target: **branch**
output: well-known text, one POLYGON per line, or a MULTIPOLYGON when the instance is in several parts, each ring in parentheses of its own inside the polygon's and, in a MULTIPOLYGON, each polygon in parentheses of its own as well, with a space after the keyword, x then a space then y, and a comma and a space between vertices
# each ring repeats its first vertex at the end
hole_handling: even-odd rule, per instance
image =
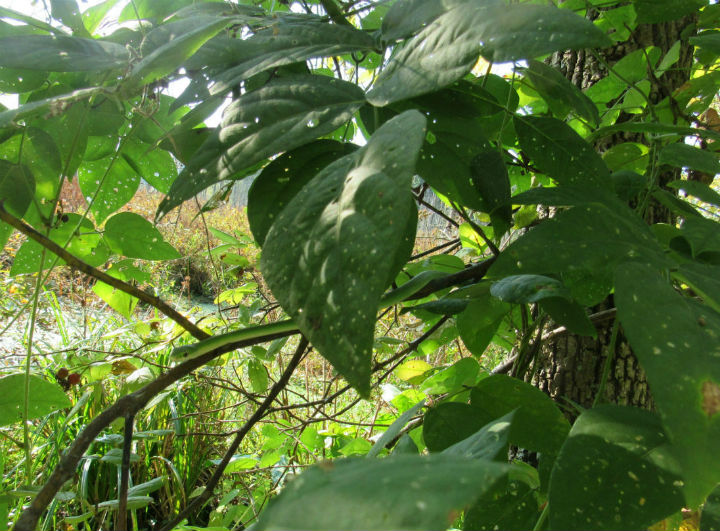
POLYGON ((125 416, 124 425, 124 429, 123 452, 121 466, 121 478, 118 497, 117 531, 127 531, 127 508, 129 481, 129 470, 131 458, 133 427, 135 414, 132 413, 125 416))
POLYGON ((497 257, 494 256, 483 261, 465 268, 465 269, 456 273, 430 281, 427 285, 405 300, 414 300, 421 299, 437 291, 450 287, 463 284, 468 282, 481 280, 487 273, 497 257))
POLYGON ((198 340, 207 338, 211 336, 205 332, 165 302, 160 298, 99 270, 74 256, 62 247, 8 212, 4 207, 2 199, 0 201, 0 219, 13 227, 55 254, 66 262, 70 267, 128 294, 154 307, 174 321, 198 340))
POLYGON ((269 411, 271 404, 288 383, 292 374, 302 359, 309 342, 303 335, 300 342, 282 375, 272 387, 264 401, 240 429, 215 470, 212 477, 208 480, 202 493, 198 496, 170 521, 163 526, 159 531, 169 531, 175 528, 184 518, 198 510, 210 499, 228 464, 245 437, 258 421, 262 419, 269 411))
POLYGON ((118 418, 137 413, 155 396, 165 388, 220 355, 236 349, 251 346, 292 334, 288 332, 283 334, 274 334, 222 346, 174 367, 137 391, 122 397, 92 420, 78 435, 75 440, 65 452, 45 484, 21 515, 14 527, 14 531, 34 531, 42 514, 65 482, 74 476, 77 466, 84 453, 100 432, 118 418))

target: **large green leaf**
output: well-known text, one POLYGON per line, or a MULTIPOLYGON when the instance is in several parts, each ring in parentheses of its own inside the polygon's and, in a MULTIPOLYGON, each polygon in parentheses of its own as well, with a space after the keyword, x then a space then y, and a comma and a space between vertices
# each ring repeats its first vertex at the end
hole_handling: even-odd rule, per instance
POLYGON ((78 182, 85 198, 91 199, 90 210, 93 214, 97 223, 101 223, 109 215, 131 200, 140 185, 140 177, 128 163, 122 158, 113 156, 97 161, 86 161, 78 168, 78 182))
POLYGON ((382 35, 384 40, 393 41, 409 37, 446 12, 458 6, 466 5, 465 0, 398 0, 392 4, 382 21, 382 35))
POLYGON ((602 159, 589 144, 565 123, 554 118, 534 116, 517 116, 513 119, 521 147, 531 158, 537 167, 561 184, 582 185, 601 188, 610 185, 610 171, 602 159))
POLYGON ((700 529, 708 531, 716 531, 720 530, 720 485, 713 490, 713 491, 708 497, 703 506, 699 528, 700 529))
POLYGON ((481 380, 471 392, 471 405, 483 411, 489 418, 499 418, 516 409, 509 440, 520 447, 530 450, 553 454, 558 451, 569 431, 569 424, 553 401, 539 389, 519 380, 498 373, 481 380))
POLYGON ((291 150, 313 139, 331 132, 348 120, 364 101, 363 91, 353 84, 323 76, 305 76, 276 80, 257 90, 245 94, 235 101, 226 109, 219 132, 209 138, 188 163, 173 184, 168 195, 158 208, 162 215, 204 189, 219 181, 232 178, 239 172, 279 152, 291 150))
POLYGON ((374 87, 368 94, 368 102, 380 106, 436 90, 460 78, 473 67, 481 50, 486 57, 497 62, 534 58, 560 49, 608 46, 613 42, 590 22, 570 11, 542 5, 501 5, 468 1, 444 3, 421 1, 404 3, 397 11, 397 17, 405 10, 411 11, 415 3, 420 4, 420 15, 409 15, 412 22, 386 30, 391 37, 408 33, 419 24, 424 27, 398 51, 378 78, 374 87))
POLYGON ((411 199, 410 185, 416 158, 424 136, 425 118, 416 111, 408 111, 388 122, 375 132, 366 146, 326 167, 295 196, 278 216, 267 235, 262 257, 263 273, 273 293, 313 344, 351 384, 364 394, 369 392, 370 364, 375 318, 382 293, 399 270, 411 251, 407 244, 407 228, 414 223, 416 212, 411 199))
POLYGON ((684 190, 688 194, 720 208, 720 194, 708 185, 699 181, 681 180, 676 180, 668 183, 668 187, 684 190))
MULTIPOLYGON (((21 165, 12 164, 5 160, 0 159, 0 201, 3 207, 9 212, 17 217, 22 218, 27 210, 35 194, 35 180, 28 168, 21 165)), ((10 226, 4 223, 0 223, 0 249, 2 249, 13 230, 10 226)))
POLYGON ((398 455, 391 459, 375 460, 359 460, 345 459, 308 469, 286 486, 278 497, 274 499, 262 513, 256 526, 259 531, 269 529, 363 530, 411 530, 444 529, 450 524, 449 515, 475 500, 507 472, 506 465, 485 460, 443 455, 422 456, 398 455))
POLYGON ((485 209, 490 215, 496 236, 502 235, 512 223, 512 212, 510 202, 511 188, 507 170, 502 156, 497 150, 491 149, 479 152, 473 159, 470 166, 472 178, 472 183, 479 193, 485 205, 485 209))
POLYGON ((121 212, 110 217, 105 224, 104 238, 112 251, 130 258, 136 258, 150 260, 168 260, 182 257, 171 245, 165 242, 159 230, 143 217, 131 212, 121 212))
POLYGON ((466 439, 477 432, 495 418, 487 414, 481 409, 464 403, 452 402, 446 402, 426 411, 423 422, 423 438, 430 452, 440 452, 466 439))
POLYGON ((513 303, 533 303, 551 297, 558 297, 569 298, 569 292, 559 280, 545 276, 539 275, 512 275, 494 283, 491 288, 491 294, 496 297, 506 302, 513 303))
POLYGON ((526 76, 532 81, 534 87, 551 106, 554 101, 559 102, 573 109, 580 116, 584 118, 589 122, 596 125, 600 122, 597 106, 561 73, 554 68, 540 61, 530 60, 525 71, 526 76))
POLYGON ((131 87, 151 82, 172 73, 189 57, 194 53, 206 42, 231 22, 229 18, 207 17, 197 17, 197 18, 182 20, 165 24, 153 29, 145 38, 141 50, 144 56, 142 60, 135 64, 126 82, 131 87))
POLYGON ((513 4, 492 7, 479 15, 475 29, 484 44, 482 52, 485 57, 495 62, 504 62, 538 57, 558 50, 604 47, 612 45, 612 40, 590 21, 568 9, 561 9, 548 5, 522 4, 513 4))
POLYGON ((128 64, 130 57, 127 49, 122 45, 102 40, 73 37, 41 35, 25 35, 0 38, 0 49, 7 50, 12 50, 12 53, 3 53, 0 57, 0 66, 9 68, 61 72, 92 71, 101 71, 125 68, 128 64))
POLYGON ((682 143, 674 143, 666 146, 661 149, 658 156, 658 162, 681 168, 686 167, 701 171, 713 175, 720 173, 720 162, 716 153, 705 150, 682 143))
POLYGON ((720 463, 715 457, 720 450, 720 367, 717 362, 720 351, 718 340, 720 336, 720 314, 697 301, 681 296, 661 274, 651 267, 636 262, 622 265, 616 272, 615 297, 619 318, 635 354, 646 373, 655 403, 674 446, 684 480, 686 501, 691 507, 701 503, 720 480, 720 463))
MULTIPOLYGON (((35 375, 29 375, 29 388, 28 419, 39 418, 59 409, 71 406, 71 402, 62 390, 59 385, 51 383, 35 375)), ((13 374, 0 379, 0 427, 18 423, 23 419, 26 378, 24 374, 13 374)))
POLYGON ((321 170, 329 164, 341 157, 351 153, 358 147, 350 143, 342 143, 330 140, 318 140, 282 155, 266 166, 254 180, 248 193, 247 215, 251 230, 257 243, 263 245, 268 231, 276 218, 294 196, 321 170))
POLYGON ((611 271, 620 262, 639 260, 656 264, 661 267, 670 263, 663 250, 648 227, 624 203, 614 202, 586 204, 564 211, 525 234, 502 252, 488 274, 497 277, 523 273, 554 274, 576 271, 611 271))
POLYGON ((130 139, 123 146, 121 155, 124 159, 135 171, 145 181, 162 193, 167 193, 170 187, 177 176, 177 165, 175 161, 167 151, 130 139))
POLYGON ((457 317, 457 325, 459 333, 464 343, 473 354, 478 357, 482 356, 498 329, 503 318, 509 313, 511 306, 507 303, 501 301, 491 295, 489 283, 482 285, 483 291, 471 300, 467 306, 457 317))
POLYGON ((316 16, 316 19, 293 21, 280 20, 247 39, 233 43, 232 64, 217 76, 212 77, 215 84, 212 88, 211 93, 226 92, 247 78, 268 69, 317 57, 336 56, 353 52, 371 50, 375 48, 374 39, 368 34, 349 26, 331 25, 316 16))
POLYGON ((610 405, 604 405, 585 411, 575 422, 559 454, 551 475, 548 504, 551 529, 609 530, 647 529, 650 525, 674 513, 684 506, 684 500, 680 486, 682 482, 659 417, 650 412, 633 408, 610 405))

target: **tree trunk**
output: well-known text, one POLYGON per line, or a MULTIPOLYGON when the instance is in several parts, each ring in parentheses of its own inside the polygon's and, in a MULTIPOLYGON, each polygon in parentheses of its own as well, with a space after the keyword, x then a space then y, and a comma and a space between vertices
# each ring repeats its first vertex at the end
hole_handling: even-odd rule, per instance
MULTIPOLYGON (((551 332, 557 325, 547 327, 533 367, 526 378, 549 395, 561 405, 571 421, 579 414, 575 404, 587 409, 592 406, 600 389, 610 348, 615 316, 612 296, 591 312, 606 314, 611 318, 596 322, 598 339, 579 336, 560 331, 551 332)), ((584 90, 605 77, 608 73, 603 64, 613 65, 628 54, 641 47, 656 46, 662 50, 662 58, 677 40, 683 37, 679 61, 659 78, 650 75, 651 86, 648 100, 653 104, 662 101, 688 81, 692 62, 692 49, 687 40, 694 32, 694 20, 688 17, 673 22, 638 26, 629 39, 601 52, 597 57, 584 51, 570 51, 553 54, 548 63, 559 70, 574 84, 584 90)), ((614 351, 599 402, 653 408, 651 393, 644 373, 623 334, 619 326, 614 351)), ((674 215, 663 206, 651 202, 642 215, 648 223, 675 223, 674 215)), ((642 134, 618 133, 597 143, 595 148, 601 153, 613 146, 625 142, 647 143, 642 134)), ((658 179, 661 186, 679 177, 679 172, 666 172, 658 179)), ((621 113, 617 121, 622 122, 634 116, 621 113)))

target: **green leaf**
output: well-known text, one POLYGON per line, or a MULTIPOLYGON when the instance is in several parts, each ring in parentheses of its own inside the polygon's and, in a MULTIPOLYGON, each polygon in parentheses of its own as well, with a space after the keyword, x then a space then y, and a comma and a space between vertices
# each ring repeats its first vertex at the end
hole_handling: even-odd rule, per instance
POLYGON ((480 153, 473 158, 470 167, 472 178, 472 183, 479 192, 485 205, 485 210, 490 213, 492 222, 496 235, 502 235, 512 224, 512 211, 509 202, 511 194, 510 183, 507 170, 501 154, 496 150, 487 150, 480 153))
POLYGON ((718 154, 682 143, 674 143, 666 146, 661 149, 658 156, 658 162, 681 168, 686 167, 701 171, 713 175, 720 173, 720 162, 717 155, 718 154))
POLYGON ((512 275, 492 284, 490 291, 493 296, 509 303, 533 303, 551 297, 558 297, 569 298, 569 292, 560 281, 549 277, 538 275, 512 275))
POLYGON ((593 148, 565 123, 554 118, 534 116, 514 116, 514 122, 521 147, 532 159, 539 169, 561 184, 578 185, 601 188, 609 186, 610 170, 593 148))
POLYGON ((720 312, 720 266, 707 264, 696 262, 687 262, 681 264, 673 275, 675 277, 690 285, 695 292, 703 299, 703 301, 714 309, 720 312))
POLYGON ((367 95, 367 100, 373 105, 382 107, 391 103, 430 92, 449 85, 469 72, 477 61, 480 45, 477 34, 474 30, 476 14, 472 7, 465 2, 457 2, 458 7, 442 14, 411 39, 398 51, 394 54, 390 62, 378 77, 372 89, 367 95))
POLYGON ((247 363, 247 374, 251 384, 252 388, 255 393, 264 393, 267 389, 269 380, 267 370, 262 362, 256 359, 250 359, 247 363))
POLYGON ((502 252, 489 272, 489 277, 502 277, 518 273, 555 274, 581 270, 597 272, 613 270, 620 262, 640 260, 662 266, 669 264, 668 259, 649 228, 624 203, 618 202, 597 203, 580 206, 561 212, 553 218, 544 222, 517 240, 502 252))
POLYGON ((559 454, 551 476, 548 501, 550 525, 552 529, 606 530, 646 529, 652 524, 674 513, 684 506, 684 499, 679 486, 682 482, 659 418, 651 412, 633 408, 610 405, 603 405, 584 412, 575 422, 559 454))
POLYGON ((559 9, 553 6, 530 4, 512 4, 490 7, 486 13, 480 13, 475 30, 484 44, 482 52, 487 59, 496 62, 503 62, 534 58, 557 51, 571 49, 596 48, 611 46, 613 42, 603 32, 590 21, 567 9, 559 9))
MULTIPOLYGON (((62 390, 59 385, 51 383, 35 375, 29 375, 29 386, 28 419, 40 418, 52 412, 62 408, 67 408, 72 405, 69 399, 62 390)), ((6 426, 19 423, 23 417, 26 378, 24 374, 13 374, 0 379, 0 426, 6 426)))
POLYGON ((0 58, 0 67, 59 72, 103 71, 126 68, 130 59, 128 51, 124 46, 103 40, 74 37, 39 35, 24 35, 0 38, 0 49, 10 50, 14 53, 4 53, 0 58))
POLYGON ((526 464, 515 461, 508 473, 508 477, 494 484, 493 488, 484 493, 474 505, 465 511, 462 529, 468 531, 515 530, 519 531, 533 529, 539 517, 538 489, 539 485, 537 470, 526 464))
POLYGON ((162 149, 158 149, 148 144, 130 140, 124 144, 121 155, 125 160, 133 169, 140 176, 155 189, 163 193, 167 193, 170 187, 177 176, 177 166, 170 153, 162 149))
POLYGON ((507 459, 508 447, 508 437, 512 425, 515 412, 512 412, 500 418, 487 423, 478 431, 464 439, 446 448, 441 452, 445 455, 455 455, 475 459, 483 459, 504 461, 507 459))
POLYGON ((669 183, 667 186, 676 189, 684 190, 689 195, 691 195, 709 204, 720 207, 720 194, 708 185, 697 181, 683 180, 676 180, 669 183))
POLYGON ((597 332, 594 326, 590 320, 584 308, 576 302, 559 297, 549 297, 540 301, 540 306, 552 319, 555 324, 566 327, 565 328, 571 333, 583 336, 597 337, 597 332))
POLYGON ((128 490, 128 496, 144 496, 149 494, 161 488, 167 480, 167 476, 160 476, 139 484, 131 486, 128 490))
POLYGON ((466 439, 477 432, 484 426, 494 419, 485 412, 479 408, 467 404, 455 402, 446 402, 426 411, 423 422, 423 438, 430 452, 440 452, 466 439))
POLYGON ((619 319, 637 357, 646 373, 655 404, 675 448, 677 461, 681 464, 687 502, 691 507, 701 503, 720 480, 720 463, 714 458, 720 451, 720 419, 718 401, 720 394, 720 370, 716 359, 720 352, 717 339, 720 335, 720 314, 697 301, 683 297, 654 269, 641 263, 625 264, 616 271, 615 296, 619 319))
POLYGON ((345 459, 308 469, 294 481, 288 484, 262 513, 256 525, 259 531, 267 529, 298 529, 369 530, 400 529, 407 530, 444 529, 448 524, 448 515, 475 500, 506 473, 507 467, 499 463, 442 455, 425 456, 399 455, 389 459, 378 460, 356 459, 345 459), (317 507, 323 510, 308 511, 307 507, 317 507))
MULTIPOLYGON (((404 34, 418 24, 423 26, 422 30, 408 41, 394 56, 378 78, 373 89, 368 94, 368 102, 380 106, 442 88, 463 76, 474 66, 480 51, 489 59, 496 62, 503 62, 536 57, 555 51, 576 48, 609 46, 613 42, 590 22, 568 10, 538 5, 500 5, 465 1, 442 5, 442 10, 434 3, 422 2, 419 15, 411 15, 411 21, 407 26, 389 30, 390 35, 404 34)), ((404 3, 402 9, 411 9, 414 3, 404 3)))
POLYGON ((264 168, 253 182, 248 193, 247 215, 252 233, 258 244, 263 245, 268 231, 275 219, 295 195, 321 170, 329 164, 341 157, 351 153, 358 147, 350 143, 342 143, 330 140, 317 140, 280 156, 264 168))
POLYGON ((471 392, 471 405, 481 410, 486 417, 497 419, 516 409, 509 440, 519 447, 552 455, 559 450, 569 431, 570 425, 553 401, 539 389, 527 383, 498 373, 480 381, 471 392))
POLYGON ((101 223, 111 214, 131 200, 140 185, 140 177, 124 159, 112 156, 98 161, 85 161, 78 169, 78 181, 83 194, 90 203, 90 209, 97 223, 101 223))
MULTIPOLYGON (((18 218, 22 218, 30 205, 35 194, 35 180, 28 168, 21 165, 12 164, 5 160, 0 159, 0 199, 0 204, 9 212, 18 218)), ((12 227, 4 223, 0 223, 0 249, 3 248, 13 230, 12 227)))
POLYGON ((575 110, 578 115, 594 125, 599 124, 599 116, 597 106, 559 71, 540 61, 532 60, 528 62, 528 67, 525 71, 526 76, 530 79, 534 87, 548 103, 555 101, 560 102, 575 110))
POLYGON ((322 355, 354 386, 363 394, 369 393, 370 361, 376 312, 383 292, 412 252, 406 229, 415 222, 416 211, 411 199, 410 185, 416 157, 424 136, 425 118, 416 111, 408 111, 388 122, 375 132, 366 146, 326 167, 294 197, 276 219, 266 238, 262 256, 262 268, 266 281, 283 307, 322 355))
POLYGON ((219 75, 213 78, 215 83, 211 89, 212 94, 224 93, 236 86, 242 81, 256 74, 269 69, 317 57, 336 56, 375 49, 375 41, 369 34, 352 27, 326 23, 320 16, 298 21, 279 20, 245 40, 232 42, 232 63, 219 75))
MULTIPOLYGON (((130 319, 138 302, 138 299, 103 282, 98 281, 93 287, 93 292, 104 301, 113 309, 128 319, 130 319)), ((112 265, 106 272, 112 277, 128 282, 134 282, 138 284, 148 283, 152 282, 151 275, 136 267, 131 260, 123 260, 112 265)))
POLYGON ((469 303, 465 310, 457 316, 457 325, 459 333, 464 343, 473 354, 478 357, 482 356, 485 350, 494 336, 503 319, 511 309, 510 305, 497 299, 490 294, 489 284, 485 284, 485 291, 469 303))
POLYGON ((173 184, 168 195, 159 206, 159 213, 164 214, 204 189, 219 181, 232 178, 239 172, 279 152, 292 150, 318 137, 331 132, 348 120, 364 101, 363 91, 353 84, 323 76, 304 76, 275 80, 257 90, 244 94, 226 109, 219 132, 208 140, 191 159, 173 184))
POLYGON ((634 0, 634 7, 637 14, 637 22, 640 24, 651 24, 670 21, 698 12, 702 7, 707 5, 706 0, 683 0, 679 2, 676 0, 634 0))
POLYGON ((446 12, 457 7, 462 7, 466 5, 465 0, 398 0, 392 4, 382 21, 382 35, 385 41, 393 41, 407 38, 433 21, 446 12))
POLYGON ((229 18, 207 17, 196 17, 196 18, 164 24, 154 29, 146 35, 142 45, 143 59, 135 64, 125 83, 130 87, 142 85, 159 79, 173 72, 189 57, 194 53, 206 42, 231 22, 229 18))
MULTIPOLYGON (((151 496, 128 496, 127 501, 127 509, 131 510, 136 509, 140 509, 146 507, 155 501, 151 496)), ((115 499, 101 502, 97 504, 97 508, 104 510, 108 509, 111 510, 117 510, 119 506, 119 501, 115 499)))
POLYGON ((148 260, 169 260, 182 257, 171 245, 164 241, 162 234, 148 221, 140 215, 130 212, 123 212, 114 215, 107 220, 103 236, 113 252, 132 258, 136 258, 148 260))
POLYGON ((689 40, 690 44, 697 46, 714 54, 720 55, 720 34, 714 33, 708 33, 698 36, 690 37, 689 40))
MULTIPOLYGON (((53 241, 63 247, 74 256, 94 267, 98 266, 106 262, 109 256, 109 251, 105 243, 95 229, 91 221, 77 214, 69 213, 65 221, 60 221, 59 226, 51 230, 48 236, 53 241)), ((33 240, 27 240, 18 251, 10 271, 11 275, 34 273, 39 271, 44 247, 33 240)), ((54 255, 47 250, 44 268, 49 267, 53 260, 54 255)), ((64 264, 64 260, 58 260, 59 266, 64 264)))
POLYGON ((480 368, 477 361, 471 357, 467 357, 459 360, 449 367, 441 370, 424 381, 420 390, 429 395, 434 395, 452 393, 461 390, 466 386, 471 386, 476 382, 480 368))
POLYGON ((63 24, 71 29, 75 35, 80 35, 84 37, 90 37, 90 34, 84 25, 80 10, 77 4, 76 0, 51 0, 51 16, 57 20, 60 20, 63 24))
POLYGON ((681 229, 681 234, 690 244, 693 256, 701 260, 704 254, 711 254, 720 253, 720 224, 709 219, 698 216, 696 217, 688 217, 684 222, 681 229))

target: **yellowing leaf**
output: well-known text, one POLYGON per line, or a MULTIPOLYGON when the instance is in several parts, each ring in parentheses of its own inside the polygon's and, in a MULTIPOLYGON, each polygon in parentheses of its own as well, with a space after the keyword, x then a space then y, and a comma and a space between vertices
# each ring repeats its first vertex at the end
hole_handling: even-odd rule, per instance
POLYGON ((412 384, 416 384, 421 382, 424 375, 433 368, 429 363, 422 360, 411 360, 402 364, 396 369, 395 374, 397 377, 412 384))

